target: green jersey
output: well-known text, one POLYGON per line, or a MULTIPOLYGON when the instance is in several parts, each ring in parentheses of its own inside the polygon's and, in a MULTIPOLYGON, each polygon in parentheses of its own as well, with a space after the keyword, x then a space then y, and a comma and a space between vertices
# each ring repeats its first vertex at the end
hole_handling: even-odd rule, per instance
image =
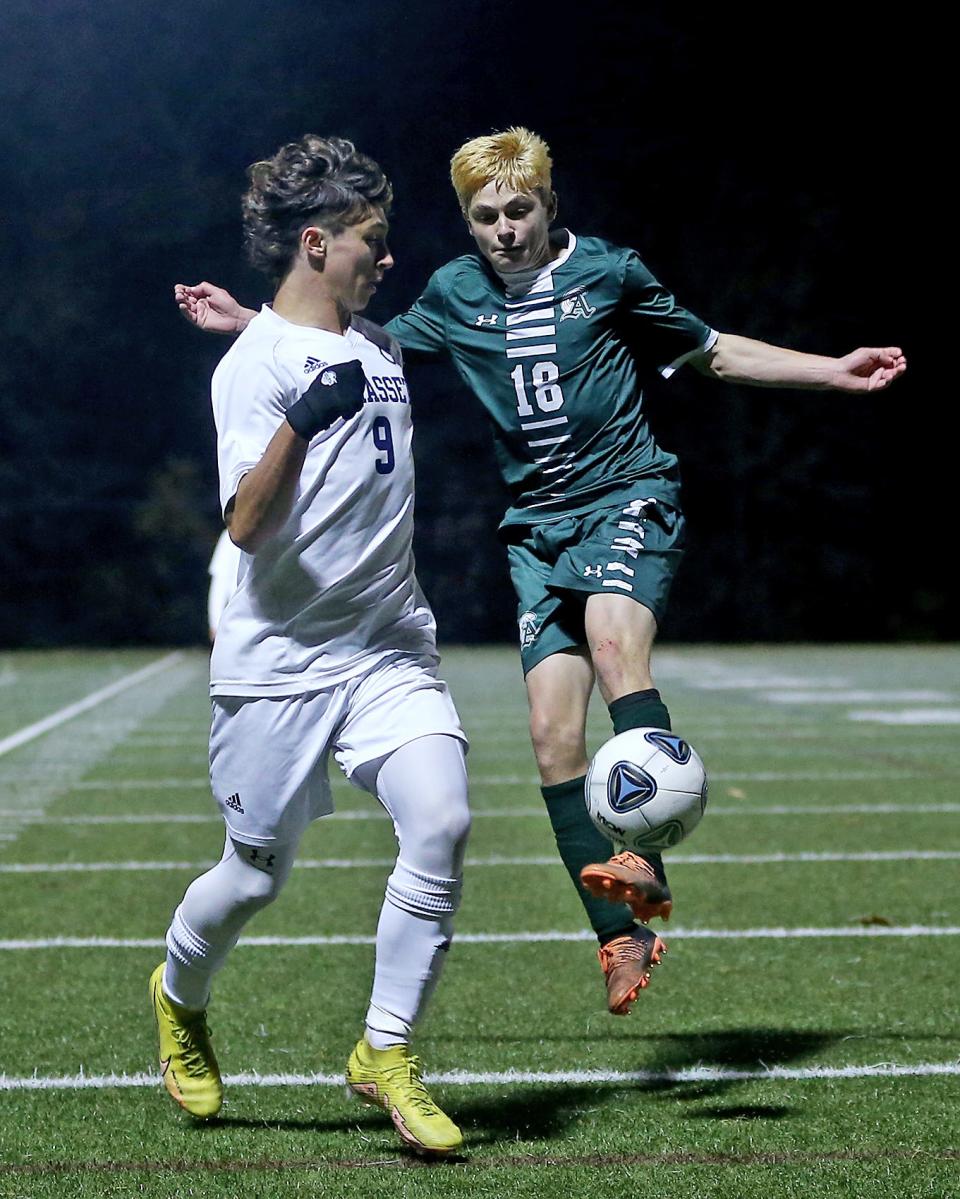
POLYGON ((657 282, 634 251, 560 230, 556 236, 560 255, 537 271, 500 277, 480 255, 464 255, 436 271, 414 306, 386 327, 413 356, 448 354, 467 386, 483 404, 493 424, 496 456, 513 498, 502 525, 526 525, 582 512, 635 495, 640 484, 644 495, 677 505, 679 482, 676 458, 655 444, 643 410, 642 378, 656 370, 669 376, 681 362, 709 346, 716 335, 707 325, 677 304, 673 296, 657 282))

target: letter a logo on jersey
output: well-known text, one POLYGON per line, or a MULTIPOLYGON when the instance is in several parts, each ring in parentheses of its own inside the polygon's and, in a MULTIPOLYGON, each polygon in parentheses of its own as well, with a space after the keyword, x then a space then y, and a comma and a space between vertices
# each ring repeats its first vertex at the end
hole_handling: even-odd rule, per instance
POLYGON ((596 308, 590 305, 586 293, 582 293, 560 300, 561 314, 560 320, 586 318, 591 316, 596 312, 596 308))

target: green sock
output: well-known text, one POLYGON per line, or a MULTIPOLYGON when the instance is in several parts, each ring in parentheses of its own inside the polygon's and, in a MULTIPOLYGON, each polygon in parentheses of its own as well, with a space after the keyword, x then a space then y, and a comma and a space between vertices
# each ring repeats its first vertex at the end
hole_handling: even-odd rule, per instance
POLYGON ((633 728, 648 727, 670 730, 671 726, 669 713, 657 689, 651 688, 626 695, 612 702, 608 707, 616 735, 633 728))
POLYGON ((635 922, 630 908, 625 904, 615 904, 592 896, 580 885, 580 871, 586 864, 606 861, 612 854, 612 845, 594 826, 587 812, 584 797, 584 776, 561 783, 547 786, 541 788, 561 858, 568 872, 593 929, 603 943, 634 928, 635 922))
MULTIPOLYGON (((624 695, 609 704, 608 708, 616 735, 631 729, 646 727, 671 729, 670 715, 656 687, 624 695)), ((661 855, 651 851, 645 851, 642 856, 649 862, 660 880, 666 885, 666 878, 661 855)))

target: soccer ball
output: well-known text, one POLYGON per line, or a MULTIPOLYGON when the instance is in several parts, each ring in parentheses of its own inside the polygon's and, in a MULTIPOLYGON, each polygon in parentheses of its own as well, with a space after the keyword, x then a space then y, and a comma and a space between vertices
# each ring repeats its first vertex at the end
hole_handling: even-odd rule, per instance
POLYGON ((689 743, 672 732, 653 728, 635 728, 615 736, 601 747, 590 764, 585 785, 585 795, 588 812, 596 828, 613 842, 639 852, 671 848, 690 834, 699 822, 707 802, 707 779, 702 761, 689 743))

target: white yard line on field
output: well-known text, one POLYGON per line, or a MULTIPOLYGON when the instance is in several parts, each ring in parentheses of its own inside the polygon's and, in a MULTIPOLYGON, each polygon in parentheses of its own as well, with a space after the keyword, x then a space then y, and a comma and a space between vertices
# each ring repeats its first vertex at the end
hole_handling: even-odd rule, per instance
MULTIPOLYGON (((711 817, 736 817, 752 819, 757 816, 832 815, 960 814, 960 803, 938 803, 896 804, 778 805, 762 806, 710 804, 709 810, 711 817)), ((67 816, 51 816, 32 810, 0 809, 0 819, 15 818, 21 824, 52 826, 115 826, 221 824, 223 819, 213 810, 208 814, 180 813, 113 814, 109 815, 90 814, 67 816)), ((473 808, 473 819, 511 819, 542 818, 547 814, 544 806, 511 808, 473 808)), ((324 826, 327 822, 385 822, 388 818, 386 812, 372 805, 369 809, 336 811, 322 818, 324 826)))
POLYGON ((886 725, 922 727, 931 726, 956 725, 960 724, 960 708, 930 708, 891 710, 856 710, 847 712, 847 719, 854 722, 871 723, 886 725))
MULTIPOLYGON (((923 926, 856 925, 835 927, 764 927, 737 929, 670 928, 663 934, 671 940, 787 940, 915 938, 960 936, 960 926, 923 926)), ((0 951, 12 952, 55 949, 162 949, 166 942, 161 938, 129 938, 56 936, 43 938, 0 939, 0 951)), ((456 945, 493 945, 595 942, 595 934, 589 930, 570 931, 545 930, 496 933, 462 933, 455 936, 456 945)), ((241 938, 237 948, 290 948, 365 946, 375 945, 375 937, 370 934, 316 934, 301 936, 250 936, 241 938)))
MULTIPOLYGON (((577 1085, 664 1084, 869 1079, 913 1077, 952 1077, 960 1075, 960 1061, 938 1063, 883 1063, 859 1065, 791 1067, 759 1065, 749 1068, 740 1068, 701 1066, 659 1071, 580 1070, 551 1072, 511 1070, 474 1072, 458 1070, 424 1074, 425 1083, 452 1086, 511 1086, 527 1084, 577 1085)), ((64 1076, 36 1075, 21 1077, 0 1075, 0 1091, 97 1090, 112 1088, 154 1088, 160 1085, 159 1074, 142 1072, 133 1074, 80 1074, 64 1076)), ((343 1087, 343 1074, 293 1073, 260 1074, 248 1072, 224 1076, 223 1083, 230 1087, 343 1087)))
MULTIPOLYGON (((931 781, 930 772, 895 770, 798 770, 794 771, 709 771, 710 782, 762 782, 931 781)), ((159 790, 208 790, 209 782, 205 776, 136 778, 94 780, 88 779, 79 781, 71 785, 71 791, 133 791, 146 793, 159 790)), ((539 779, 531 774, 496 774, 470 773, 470 781, 472 786, 518 786, 539 787, 539 779)), ((347 780, 334 777, 331 781, 334 787, 349 787, 347 780)))
POLYGON ((740 690, 753 691, 771 688, 803 688, 808 690, 814 686, 825 688, 844 688, 849 686, 849 679, 842 677, 827 677, 814 679, 788 675, 745 675, 737 677, 701 680, 691 684, 696 690, 723 691, 740 690))
MULTIPOLYGON (((960 861, 960 850, 899 850, 895 851, 837 852, 810 852, 751 854, 672 854, 669 859, 671 867, 687 865, 749 865, 807 863, 948 861, 960 861)), ((189 861, 169 860, 131 860, 127 861, 0 863, 0 875, 17 875, 128 872, 196 871, 209 869, 214 863, 214 859, 189 861)), ((466 866, 472 869, 488 867, 550 867, 562 865, 557 855, 509 856, 467 857, 466 866)), ((298 870, 389 868, 395 864, 395 858, 354 858, 300 859, 295 865, 298 870)))
POLYGON ((816 690, 804 691, 764 691, 760 697, 765 701, 780 704, 795 704, 812 705, 874 702, 889 703, 937 703, 956 702, 956 693, 936 690, 816 690))
POLYGON ((5 857, 24 824, 20 816, 21 811, 41 816, 50 804, 69 794, 77 781, 98 768, 119 743, 145 726, 177 695, 196 684, 199 688, 203 668, 200 659, 176 652, 156 660, 5 738, 0 744, 0 788, 6 812, 0 849, 5 857))
POLYGON ((0 757, 5 754, 92 709, 128 689, 150 678, 180 661, 183 656, 181 652, 174 651, 138 670, 117 680, 110 684, 26 727, 0 741, 0 757))

